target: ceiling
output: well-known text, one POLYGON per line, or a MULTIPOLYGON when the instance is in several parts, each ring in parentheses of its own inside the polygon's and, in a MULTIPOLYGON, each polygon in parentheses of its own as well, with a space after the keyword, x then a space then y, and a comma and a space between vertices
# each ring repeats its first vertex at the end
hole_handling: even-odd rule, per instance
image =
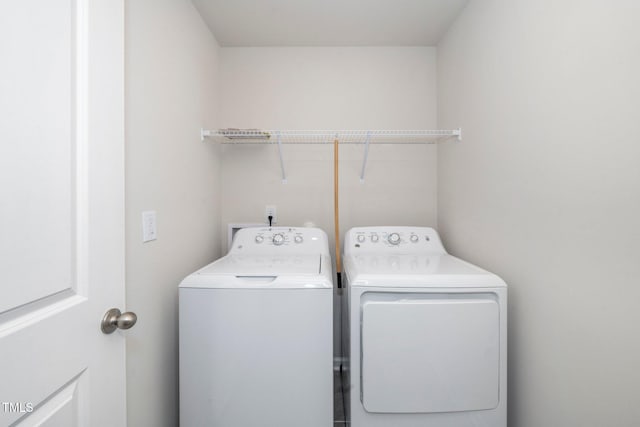
POLYGON ((254 46, 435 46, 439 39, 465 6, 469 0, 192 0, 221 46, 229 47, 254 46))

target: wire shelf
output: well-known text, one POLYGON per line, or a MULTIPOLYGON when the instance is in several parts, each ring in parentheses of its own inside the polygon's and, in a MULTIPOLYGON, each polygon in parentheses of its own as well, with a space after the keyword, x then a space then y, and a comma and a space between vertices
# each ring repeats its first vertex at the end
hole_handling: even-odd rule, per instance
POLYGON ((201 129, 201 138, 204 142, 206 138, 222 144, 277 144, 283 183, 288 182, 284 163, 282 145, 287 144, 333 144, 336 140, 340 144, 364 144, 364 157, 359 181, 364 182, 365 173, 370 144, 433 144, 454 138, 460 141, 462 137, 462 129, 444 130, 326 130, 322 131, 316 130, 272 130, 227 128, 223 129, 209 130, 201 129))
POLYGON ((272 130, 250 129, 228 129, 201 130, 202 139, 207 138, 219 143, 226 144, 325 144, 333 143, 337 139, 340 144, 434 144, 454 137, 461 141, 461 129, 447 130, 272 130))

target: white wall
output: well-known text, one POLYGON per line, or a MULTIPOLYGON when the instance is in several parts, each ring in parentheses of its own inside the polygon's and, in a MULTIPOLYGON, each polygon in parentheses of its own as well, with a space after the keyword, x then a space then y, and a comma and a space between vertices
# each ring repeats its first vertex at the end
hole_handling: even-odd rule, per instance
MULTIPOLYGON (((221 48, 221 105, 220 124, 225 127, 283 129, 427 129, 436 126, 435 49, 406 48, 221 48)), ((288 182, 282 185, 276 146, 225 146, 223 150, 222 227, 229 222, 263 222, 265 204, 277 204, 279 224, 299 226, 306 221, 312 221, 327 232, 331 239, 333 232, 333 145, 309 146, 286 145, 283 150, 288 182)), ((342 146, 340 150, 340 170, 341 226, 342 232, 355 225, 397 224, 434 225, 436 221, 436 152, 434 146, 371 146, 364 185, 359 180, 364 151, 362 146, 342 146)))
POLYGON ((640 261, 640 146, 637 142, 640 131, 640 6, 634 1, 530 1, 488 0, 471 2, 438 46, 438 110, 440 127, 463 127, 464 142, 439 146, 438 224, 449 250, 500 274, 509 284, 509 425, 513 427, 568 426, 635 426, 639 424, 638 385, 640 381, 640 310, 640 261))
MULTIPOLYGON (((429 129, 436 127, 436 109, 435 50, 431 48, 355 48, 221 48, 221 101, 220 123, 222 127, 281 129, 429 129)), ((278 225, 300 226, 309 221, 328 232, 330 248, 334 249, 333 145, 284 145, 284 159, 288 183, 283 185, 277 146, 224 146, 222 157, 222 228, 224 233, 228 223, 263 222, 266 204, 277 205, 278 225)), ((422 145, 387 146, 379 145, 371 146, 363 185, 359 180, 365 147, 358 145, 340 146, 340 236, 353 226, 380 225, 436 225, 436 147, 422 145)), ((340 355, 340 291, 336 291, 334 308, 334 355, 340 355)))
POLYGON ((218 102, 217 86, 218 46, 189 0, 137 0, 126 3, 126 264, 127 309, 138 313, 138 324, 127 333, 127 361, 128 425, 139 427, 174 426, 178 424, 178 391, 177 286, 182 278, 219 255, 220 224, 219 193, 219 152, 215 146, 199 142, 200 127, 214 127, 218 102), (142 244, 141 213, 145 210, 157 210, 158 236, 157 241, 142 244))

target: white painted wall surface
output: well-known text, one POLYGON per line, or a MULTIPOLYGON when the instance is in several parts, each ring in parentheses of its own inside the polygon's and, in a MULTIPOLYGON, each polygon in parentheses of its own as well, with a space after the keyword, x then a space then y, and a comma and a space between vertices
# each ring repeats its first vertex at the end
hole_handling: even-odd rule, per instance
MULTIPOLYGON (((434 129, 436 122, 436 78, 435 50, 431 48, 221 48, 221 101, 220 123, 222 127, 285 129, 434 129)), ((277 148, 273 146, 224 146, 222 157, 222 227, 231 222, 258 222, 264 219, 265 204, 277 204, 278 224, 299 226, 310 220, 333 237, 333 145, 285 145, 284 154, 288 183, 282 184, 277 148)), ((436 146, 371 146, 364 184, 359 181, 365 147, 344 145, 340 150, 340 191, 342 232, 353 226, 389 224, 398 225, 434 225, 436 221, 436 146)))
MULTIPOLYGON (((330 48, 221 48, 221 98, 220 125, 224 127, 283 129, 432 129, 436 123, 436 68, 434 48, 330 48)), ((221 219, 224 233, 228 223, 262 222, 266 204, 277 206, 278 225, 302 226, 306 222, 311 222, 329 233, 330 248, 334 248, 333 144, 325 145, 284 145, 283 153, 288 183, 283 185, 277 146, 224 146, 222 156, 221 219)), ((423 145, 371 146, 363 185, 359 181, 364 153, 364 146, 346 145, 340 147, 340 236, 353 226, 382 225, 411 225, 434 226, 436 221, 436 147, 423 145)), ((335 356, 340 355, 340 292, 336 292, 334 308, 335 356)), ((226 250, 226 240, 220 243, 226 250)))
POLYGON ((438 46, 438 114, 441 127, 462 126, 465 141, 439 147, 438 225, 449 251, 498 273, 509 283, 509 426, 514 427, 567 426, 637 426, 640 422, 637 385, 640 381, 640 310, 640 261, 640 148, 638 144, 640 99, 640 6, 634 1, 528 1, 487 0, 471 2, 438 46))
POLYGON ((200 143, 199 128, 216 126, 218 45, 189 1, 181 0, 139 0, 126 3, 126 262, 127 308, 138 313, 138 324, 127 333, 128 425, 139 427, 174 426, 178 424, 178 390, 177 287, 182 278, 219 255, 220 228, 219 213, 219 148, 212 145, 200 143), (142 244, 141 214, 145 210, 155 210, 157 214, 158 239, 142 244))

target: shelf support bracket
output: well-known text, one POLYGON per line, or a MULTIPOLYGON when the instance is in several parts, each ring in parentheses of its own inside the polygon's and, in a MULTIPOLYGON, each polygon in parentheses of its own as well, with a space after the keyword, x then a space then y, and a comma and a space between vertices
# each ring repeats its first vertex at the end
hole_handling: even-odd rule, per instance
POLYGON ((283 159, 282 146, 282 141, 281 132, 277 132, 277 138, 279 157, 281 169, 282 177, 282 183, 285 184, 287 183, 286 173, 283 159))
POLYGON ((371 136, 371 131, 368 131, 366 136, 365 143, 365 149, 363 162, 360 177, 360 183, 364 183, 364 179, 366 166, 368 158, 369 148, 371 136))
POLYGON ((212 136, 212 132, 211 130, 207 130, 203 128, 201 128, 200 137, 201 137, 201 141, 204 142, 205 138, 211 137, 212 136))

